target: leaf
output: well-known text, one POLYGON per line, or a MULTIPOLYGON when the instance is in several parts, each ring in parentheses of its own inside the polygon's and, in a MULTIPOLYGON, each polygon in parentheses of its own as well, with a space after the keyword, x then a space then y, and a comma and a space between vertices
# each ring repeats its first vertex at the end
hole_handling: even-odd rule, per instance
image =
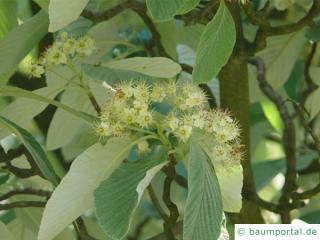
POLYGON ((197 50, 196 62, 192 76, 195 83, 204 83, 210 81, 214 77, 216 77, 222 68, 227 62, 232 53, 235 44, 236 38, 236 33, 234 21, 232 16, 224 2, 225 1, 221 1, 219 8, 214 18, 209 22, 204 31, 201 37, 197 50))
POLYGON ((265 100, 260 102, 262 109, 265 115, 272 127, 282 135, 283 129, 284 128, 283 123, 278 110, 274 103, 268 100, 265 100))
POLYGON ((8 229, 5 224, 0 221, 0 239, 7 240, 16 240, 16 239, 8 229))
POLYGON ((27 149, 28 151, 31 155, 44 176, 54 185, 57 185, 59 181, 58 178, 54 172, 53 168, 50 163, 45 153, 39 144, 29 132, 22 128, 17 125, 11 121, 1 116, 0 117, 0 123, 4 125, 9 129, 17 136, 27 149))
POLYGON ((131 71, 114 69, 108 67, 100 66, 96 66, 87 64, 83 64, 83 69, 86 75, 94 79, 104 81, 111 85, 113 85, 119 83, 119 81, 135 79, 142 79, 147 81, 151 81, 153 78, 149 76, 135 72, 131 71))
POLYGON ((61 29, 69 24, 78 18, 83 10, 86 6, 89 1, 90 0, 67 0, 69 1, 61 0, 50 0, 49 7, 49 20, 50 18, 49 31, 52 32, 56 32, 56 31, 61 29))
POLYGON ((6 74, 16 68, 16 67, 20 62, 31 50, 41 39, 47 32, 48 22, 48 15, 43 11, 41 11, 33 17, 29 19, 22 24, 16 27, 3 38, 0 41, 0 75, 6 74))
POLYGON ((241 193, 243 185, 243 177, 242 168, 240 162, 228 168, 224 167, 215 160, 215 156, 212 150, 215 144, 212 140, 210 136, 200 135, 197 133, 193 135, 198 138, 197 139, 202 148, 210 159, 215 169, 221 191, 223 206, 223 210, 227 212, 240 212, 242 205, 242 197, 241 193))
POLYGON ((59 102, 49 98, 45 97, 42 96, 26 90, 15 87, 3 87, 1 88, 0 89, 0 96, 8 96, 23 97, 36 100, 42 102, 48 103, 64 110, 80 118, 81 118, 90 124, 96 119, 95 116, 90 115, 82 112, 77 111, 59 102))
MULTIPOLYGON (((66 145, 71 142, 73 138, 77 133, 79 129, 83 128, 86 122, 73 115, 70 114, 62 109, 57 109, 51 122, 48 130, 47 141, 47 149, 50 150, 56 149, 66 145)), ((94 115, 97 115, 85 91, 81 88, 77 86, 69 86, 64 93, 62 97, 60 102, 80 112, 83 112, 94 115)), ((101 84, 98 84, 90 82, 90 87, 100 106, 104 104, 106 99, 107 94, 104 88, 101 87, 101 84)))
POLYGON ((185 213, 183 225, 183 240, 207 240, 218 239, 221 229, 223 209, 221 195, 217 177, 211 164, 209 158, 196 141, 192 138, 189 157, 188 178, 188 195, 185 209, 185 213))
POLYGON ((158 21, 165 21, 172 20, 175 15, 179 14, 183 14, 188 12, 194 8, 199 4, 200 0, 147 0, 146 3, 152 17, 154 19, 158 21))
POLYGON ((151 153, 147 155, 142 159, 133 163, 125 163, 112 174, 109 178, 102 182, 95 192, 95 204, 97 217, 100 224, 109 238, 111 239, 122 239, 125 237, 129 230, 134 212, 137 208, 144 191, 149 184, 156 173, 160 171, 164 164, 167 155, 163 146, 156 146, 151 153))
POLYGON ((54 191, 45 208, 38 236, 38 240, 51 240, 74 220, 87 210, 93 207, 94 198, 93 197, 94 191, 103 179, 107 178, 121 163, 128 154, 133 144, 128 138, 110 138, 105 146, 97 143, 86 150, 74 160, 69 171, 62 180, 58 186, 54 191))
MULTIPOLYGON (((256 55, 260 57, 264 60, 266 67, 266 79, 275 90, 277 90, 284 85, 284 84, 288 79, 304 44, 305 44, 306 40, 304 36, 304 31, 303 30, 291 34, 271 37, 267 38, 267 47, 256 55)), ((249 75, 250 90, 250 94, 257 95, 255 94, 260 92, 260 91, 256 77, 255 69, 253 69, 252 65, 249 69, 251 73, 249 75)), ((263 95, 258 95, 260 96, 256 96, 254 100, 261 100, 263 95)))
POLYGON ((171 78, 177 75, 182 70, 180 65, 170 59, 162 57, 154 57, 150 58, 146 57, 135 57, 116 61, 108 62, 102 65, 115 69, 118 69, 136 72, 154 77, 163 78, 171 78))
MULTIPOLYGON (((267 160, 259 161, 253 163, 253 169, 257 192, 261 190, 270 183, 270 182, 276 175, 280 173, 284 173, 286 170, 286 162, 284 158, 280 158, 282 159, 271 160, 267 160)), ((317 154, 313 152, 307 154, 299 156, 297 159, 297 168, 298 170, 302 170, 309 166, 317 156, 317 154)))
MULTIPOLYGON (((44 110, 48 105, 48 103, 40 102, 33 99, 30 99, 22 97, 15 100, 8 105, 0 111, 0 115, 14 122, 23 128, 27 128, 30 124, 33 118, 44 110)), ((52 99, 58 95, 62 90, 62 89, 53 88, 49 87, 38 89, 32 92, 33 93, 38 95, 45 96, 52 99)), ((7 128, 0 126, 0 139, 1 139, 9 135, 10 133, 7 128)), ((2 92, 2 88, 0 88, 0 96, 5 90, 7 95, 10 91, 6 91, 6 87, 2 92)))
POLYGON ((310 119, 312 119, 316 117, 320 111, 320 103, 319 105, 320 99, 320 88, 318 88, 309 95, 306 101, 305 106, 306 109, 310 115, 310 119))

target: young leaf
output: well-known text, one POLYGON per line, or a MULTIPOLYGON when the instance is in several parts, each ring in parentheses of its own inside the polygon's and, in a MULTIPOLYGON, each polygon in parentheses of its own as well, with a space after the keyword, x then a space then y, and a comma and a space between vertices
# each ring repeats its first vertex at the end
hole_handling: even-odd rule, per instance
POLYGON ((108 62, 103 65, 114 69, 118 69, 136 72, 154 77, 163 78, 171 78, 177 75, 182 70, 180 65, 170 59, 162 57, 154 57, 150 58, 144 57, 135 57, 116 61, 108 62))
POLYGON ((152 17, 154 19, 158 21, 167 21, 172 20, 175 15, 179 14, 183 14, 188 12, 194 8, 199 4, 200 0, 147 0, 146 3, 152 17))
POLYGON ((144 191, 158 171, 164 166, 167 155, 164 146, 155 146, 151 153, 147 155, 142 159, 133 163, 125 163, 110 176, 109 178, 102 182, 95 192, 95 204, 97 217, 102 227, 110 239, 123 239, 126 235, 128 233, 133 215, 139 203, 144 191))
POLYGON ((51 240, 74 220, 87 210, 93 207, 94 198, 93 197, 94 191, 103 179, 107 178, 120 164, 128 154, 133 144, 128 138, 110 138, 105 146, 98 143, 92 146, 85 151, 74 160, 69 171, 55 190, 48 202, 45 208, 39 232, 38 240, 51 240))
POLYGON ((15 134, 25 146, 31 155, 44 176, 54 185, 58 185, 59 180, 54 171, 46 155, 46 154, 39 144, 29 132, 22 128, 17 125, 11 121, 1 116, 0 117, 0 123, 4 125, 9 129, 11 130, 11 132, 15 134))
POLYGON ((189 159, 188 176, 188 195, 185 209, 185 213, 183 225, 183 240, 207 240, 218 239, 221 229, 223 209, 221 195, 218 180, 209 158, 197 142, 192 138, 191 143, 189 159))
POLYGON ((47 33, 48 25, 48 15, 43 11, 41 11, 33 17, 26 21, 22 24, 16 27, 3 38, 0 41, 0 75, 6 74, 16 68, 16 67, 25 56, 29 53, 36 43, 40 41, 43 36, 47 33))
POLYGON ((50 0, 49 7, 49 20, 50 18, 49 30, 50 32, 54 32, 61 29, 78 18, 83 10, 86 6, 89 1, 90 0, 67 0, 69 1, 61 0, 50 0))
POLYGON ((222 68, 227 62, 229 58, 232 53, 235 43, 236 39, 236 33, 235 26, 233 18, 226 5, 223 0, 221 2, 218 11, 213 19, 209 22, 204 31, 201 37, 197 50, 196 63, 193 71, 192 78, 195 83, 204 83, 209 81, 216 77, 222 68))

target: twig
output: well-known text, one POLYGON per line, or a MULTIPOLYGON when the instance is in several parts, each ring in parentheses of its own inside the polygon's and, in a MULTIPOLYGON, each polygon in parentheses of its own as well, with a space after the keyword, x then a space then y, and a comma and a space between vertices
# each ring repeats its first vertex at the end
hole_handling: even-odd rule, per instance
POLYGON ((156 209, 163 220, 166 221, 170 218, 169 217, 165 212, 161 206, 161 205, 157 197, 151 184, 147 187, 148 193, 153 204, 153 205, 156 209))
POLYGON ((182 176, 178 174, 176 174, 174 179, 177 184, 186 189, 188 189, 188 183, 187 179, 186 179, 182 176))
POLYGON ((33 201, 21 201, 19 202, 15 202, 4 204, 0 204, 0 210, 7 210, 15 208, 20 208, 37 207, 45 207, 46 203, 47 202, 33 201))
MULTIPOLYGON (((181 221, 177 223, 172 227, 171 231, 176 235, 180 234, 182 232, 183 228, 183 222, 181 221)), ((157 235, 148 239, 149 240, 167 240, 167 237, 165 233, 161 233, 157 235)))
MULTIPOLYGON (((284 123, 283 138, 283 144, 286 156, 286 160, 287 170, 285 178, 285 183, 282 191, 282 195, 280 199, 279 203, 283 209, 287 209, 286 208, 290 202, 292 193, 297 189, 296 178, 297 178, 296 165, 296 158, 295 153, 296 149, 295 130, 293 122, 285 102, 279 94, 274 91, 270 84, 266 81, 265 72, 265 66, 263 60, 258 57, 249 60, 249 62, 257 67, 258 75, 259 86, 261 90, 276 106, 280 114, 281 119, 284 123)), ((290 210, 280 213, 284 223, 290 222, 290 218, 289 216, 290 210)))
POLYGON ((178 219, 179 215, 179 213, 178 209, 176 205, 171 199, 171 185, 175 178, 176 173, 175 168, 175 163, 176 165, 175 159, 173 154, 169 154, 169 164, 163 169, 166 174, 166 179, 165 177, 163 192, 163 200, 170 212, 169 217, 164 223, 164 231, 166 234, 169 240, 174 240, 176 239, 171 229, 175 224, 178 219))
POLYGON ((18 189, 10 191, 5 194, 1 196, 0 197, 0 201, 6 200, 7 199, 13 196, 18 195, 34 195, 44 197, 49 197, 51 194, 51 192, 40 189, 24 188, 26 189, 18 189))
POLYGON ((254 14, 254 10, 252 9, 250 5, 244 5, 244 9, 250 19, 252 23, 259 26, 259 28, 254 41, 247 50, 253 56, 257 52, 261 50, 266 47, 266 38, 270 36, 281 35, 287 34, 298 31, 304 27, 309 25, 309 26, 314 24, 314 18, 319 14, 320 6, 320 0, 314 0, 312 6, 307 14, 297 22, 291 24, 280 26, 271 26, 269 22, 267 21, 265 16, 260 14, 254 14))
POLYGON ((143 229, 149 222, 151 219, 150 215, 149 217, 148 215, 137 227, 133 235, 134 236, 130 236, 126 239, 129 240, 139 240, 143 229))
POLYGON ((125 10, 129 1, 127 0, 121 0, 119 4, 103 12, 99 13, 94 13, 87 10, 84 10, 81 15, 84 17, 89 19, 93 21, 94 22, 99 22, 108 20, 114 17, 125 10))

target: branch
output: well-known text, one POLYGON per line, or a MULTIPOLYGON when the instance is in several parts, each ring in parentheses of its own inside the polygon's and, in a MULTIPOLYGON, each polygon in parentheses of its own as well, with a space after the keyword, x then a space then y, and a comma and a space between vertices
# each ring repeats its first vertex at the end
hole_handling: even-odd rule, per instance
POLYGON ((143 229, 150 221, 151 220, 150 216, 147 216, 137 227, 133 235, 134 236, 130 236, 126 239, 129 240, 139 240, 143 229))
POLYGON ((170 218, 169 217, 162 208, 160 203, 157 197, 151 184, 150 184, 147 189, 148 191, 149 196, 153 204, 153 205, 156 209, 163 220, 166 221, 170 218))
POLYGON ((46 203, 47 202, 33 201, 22 201, 20 202, 16 202, 4 204, 0 204, 0 210, 7 210, 15 208, 20 208, 37 207, 41 207, 39 208, 45 207, 46 203))
MULTIPOLYGON (((283 137, 283 145, 285 152, 286 156, 286 160, 287 170, 285 178, 285 182, 279 204, 280 204, 282 208, 286 209, 291 200, 291 195, 297 188, 296 179, 297 181, 296 162, 296 158, 295 154, 296 148, 295 131, 294 124, 284 100, 271 86, 266 80, 265 73, 265 65, 262 59, 257 57, 249 60, 249 62, 257 67, 258 75, 259 86, 261 90, 276 106, 280 114, 280 116, 284 124, 283 137)), ((289 211, 282 214, 282 218, 285 222, 289 222, 289 211)))
POLYGON ((39 189, 26 188, 24 189, 19 189, 10 191, 7 193, 1 196, 0 197, 0 201, 6 200, 7 199, 13 196, 18 195, 33 195, 45 197, 49 197, 51 194, 51 192, 39 189))
POLYGON ((290 33, 295 32, 309 25, 310 26, 314 24, 314 18, 319 14, 320 8, 320 0, 314 0, 312 6, 308 12, 303 18, 296 22, 291 24, 279 26, 271 26, 267 20, 265 15, 260 13, 256 14, 254 8, 249 4, 243 5, 244 10, 251 21, 253 25, 258 25, 259 27, 254 43, 250 45, 251 46, 247 49, 253 57, 253 54, 261 50, 266 47, 266 38, 270 36, 289 34, 290 33))
POLYGON ((127 7, 129 1, 127 0, 122 0, 119 4, 103 12, 99 13, 94 13, 87 10, 84 10, 81 15, 86 18, 91 20, 94 22, 100 22, 108 20, 114 17, 125 10, 127 7))
POLYGON ((171 201, 171 185, 175 178, 176 173, 175 168, 175 163, 176 165, 175 159, 173 154, 169 154, 169 164, 162 170, 166 173, 166 177, 164 183, 163 196, 163 200, 170 212, 169 217, 164 223, 164 231, 167 236, 169 240, 174 240, 176 239, 171 229, 176 223, 176 220, 177 222, 179 216, 179 212, 177 207, 175 203, 171 201))

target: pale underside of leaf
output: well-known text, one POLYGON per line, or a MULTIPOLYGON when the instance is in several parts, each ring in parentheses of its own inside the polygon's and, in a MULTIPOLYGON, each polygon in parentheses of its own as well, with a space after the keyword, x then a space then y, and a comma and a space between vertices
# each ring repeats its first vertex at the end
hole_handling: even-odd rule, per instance
POLYGON ((94 191, 101 181, 110 175, 120 164, 129 152, 132 146, 127 138, 113 138, 108 140, 107 144, 104 146, 99 143, 95 144, 85 151, 75 159, 69 171, 58 186, 53 193, 46 206, 43 216, 38 237, 39 240, 51 240, 74 220, 87 210, 93 207, 93 195, 94 191))
POLYGON ((78 18, 85 7, 89 1, 90 0, 67 0, 69 1, 63 0, 50 0, 49 6, 48 8, 50 24, 49 25, 49 30, 50 32, 54 32, 61 29, 78 18))

